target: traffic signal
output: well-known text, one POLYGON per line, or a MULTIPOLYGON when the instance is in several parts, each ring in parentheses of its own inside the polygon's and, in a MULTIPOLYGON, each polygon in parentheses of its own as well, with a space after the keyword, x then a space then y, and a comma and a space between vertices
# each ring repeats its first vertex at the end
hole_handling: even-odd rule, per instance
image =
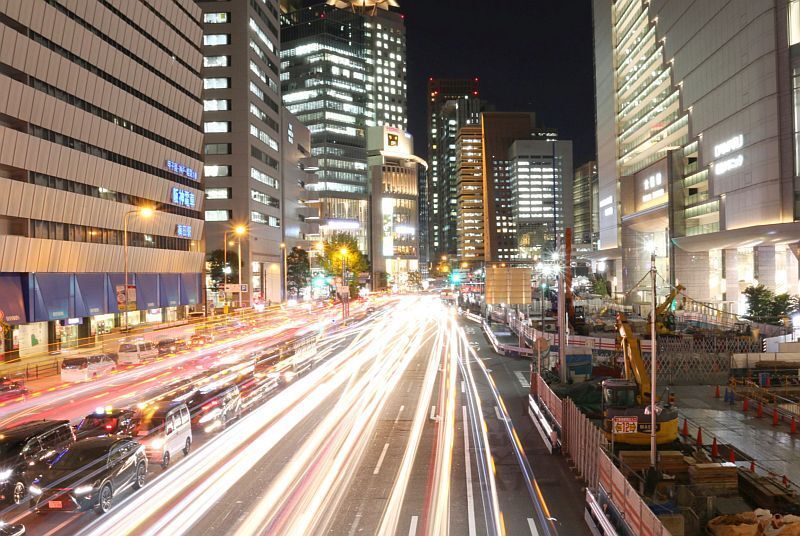
POLYGON ((452 272, 450 276, 450 280, 452 284, 459 284, 461 280, 461 274, 458 272, 452 272))

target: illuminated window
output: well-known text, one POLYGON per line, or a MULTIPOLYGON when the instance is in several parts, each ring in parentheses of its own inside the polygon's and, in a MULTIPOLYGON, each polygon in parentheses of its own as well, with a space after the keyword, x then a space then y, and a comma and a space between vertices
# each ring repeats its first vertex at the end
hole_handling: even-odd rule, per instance
POLYGON ((230 43, 230 34, 208 34, 203 36, 203 42, 205 46, 213 46, 226 45, 230 43))

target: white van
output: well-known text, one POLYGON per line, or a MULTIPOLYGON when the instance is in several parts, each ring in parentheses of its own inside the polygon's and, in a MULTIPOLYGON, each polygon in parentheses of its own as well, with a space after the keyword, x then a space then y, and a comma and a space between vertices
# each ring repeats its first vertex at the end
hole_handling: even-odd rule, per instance
POLYGON ((118 351, 118 364, 129 363, 135 364, 148 359, 155 359, 158 355, 157 347, 153 343, 143 340, 120 343, 118 351))
POLYGON ((178 452, 182 452, 185 456, 189 454, 192 442, 191 421, 188 406, 184 402, 176 403, 168 403, 162 407, 150 406, 143 408, 137 432, 139 442, 144 445, 147 457, 150 462, 159 463, 165 470, 169 465, 172 459, 178 452))
POLYGON ((93 378, 107 374, 116 368, 116 364, 110 356, 103 354, 89 356, 65 358, 61 364, 60 376, 62 381, 69 382, 74 382, 87 381, 93 378))

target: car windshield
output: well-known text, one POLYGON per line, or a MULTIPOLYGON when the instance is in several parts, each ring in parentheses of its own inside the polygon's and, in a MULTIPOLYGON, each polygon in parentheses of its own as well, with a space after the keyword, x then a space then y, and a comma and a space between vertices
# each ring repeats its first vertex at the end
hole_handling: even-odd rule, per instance
POLYGON ((69 359, 64 359, 62 363, 62 368, 71 369, 76 369, 85 367, 87 364, 87 358, 71 358, 69 359))
POLYGON ((58 469, 64 469, 75 470, 83 468, 93 463, 104 461, 108 450, 108 446, 96 446, 85 448, 72 448, 62 451, 52 462, 51 466, 58 469))
POLYGON ((117 426, 118 419, 114 417, 104 416, 89 416, 82 420, 78 427, 79 431, 102 429, 109 432, 115 430, 117 426))
POLYGON ((121 344, 119 348, 120 353, 121 352, 136 352, 137 348, 135 344, 121 344))
POLYGON ((165 421, 163 417, 159 416, 150 416, 142 419, 139 426, 139 435, 147 435, 155 431, 163 428, 165 421))

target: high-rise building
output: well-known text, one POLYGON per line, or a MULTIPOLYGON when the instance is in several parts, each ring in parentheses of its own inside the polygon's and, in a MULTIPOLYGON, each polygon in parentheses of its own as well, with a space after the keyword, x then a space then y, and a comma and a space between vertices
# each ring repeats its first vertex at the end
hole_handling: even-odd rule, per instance
POLYGON ((797 238, 800 234, 800 157, 800 91, 792 89, 800 69, 800 4, 795 0, 740 1, 723 4, 698 0, 682 2, 649 2, 641 0, 593 0, 594 15, 599 193, 599 229, 597 261, 601 261, 617 291, 629 291, 649 268, 650 251, 656 251, 658 272, 672 284, 682 283, 691 297, 730 311, 745 312, 744 288, 758 281, 779 292, 798 293, 797 238))
POLYGON ((593 231, 599 223, 597 216, 597 207, 593 202, 593 187, 597 180, 597 166, 595 161, 589 161, 575 169, 573 184, 573 241, 576 252, 585 253, 592 250, 592 245, 594 241, 593 231))
POLYGON ((484 260, 484 231, 483 208, 484 204, 483 189, 481 126, 477 125, 470 125, 460 128, 456 142, 457 192, 457 258, 459 262, 477 263, 484 260))
POLYGON ((565 225, 573 221, 573 201, 571 193, 573 189, 572 142, 567 140, 559 140, 553 135, 534 134, 537 139, 513 141, 508 149, 507 166, 516 241, 516 253, 513 259, 538 261, 546 257, 543 253, 555 251, 562 245, 565 225))
POLYGON ((74 346, 95 344, 99 336, 123 325, 176 320, 185 317, 188 306, 202 305, 203 233, 201 54, 202 30, 200 9, 190 0, 152 3, 60 2, 32 0, 1 3, 0 12, 0 221, 0 352, 8 359, 74 346))
POLYGON ((281 149, 282 127, 279 70, 279 26, 277 0, 233 0, 225 2, 197 0, 203 11, 203 114, 206 191, 207 251, 224 249, 226 232, 234 244, 226 249, 241 249, 241 282, 248 290, 234 294, 235 300, 247 304, 254 300, 280 301, 283 232, 282 221, 281 149), (238 226, 246 226, 247 232, 240 236, 229 232, 238 226))
POLYGON ((281 73, 284 105, 312 131, 312 153, 319 161, 318 183, 314 187, 319 196, 320 232, 323 238, 329 233, 345 231, 355 236, 363 252, 369 248, 369 176, 367 167, 366 130, 369 126, 388 125, 405 130, 407 126, 405 29, 402 15, 394 11, 341 9, 314 1, 285 3, 281 23, 282 28, 281 73))
POLYGON ((514 215, 515 204, 509 171, 509 148, 514 141, 531 139, 535 129, 535 114, 528 112, 483 112, 481 116, 483 192, 484 200, 484 253, 486 261, 501 261, 514 259, 517 255, 516 225, 514 215))
POLYGON ((442 79, 428 78, 428 159, 430 166, 426 188, 428 231, 426 250, 427 255, 426 262, 444 255, 457 256, 457 191, 456 140, 460 128, 467 125, 476 125, 480 123, 481 102, 479 98, 479 79, 442 79))
POLYGON ((402 286, 407 282, 408 273, 419 271, 419 227, 418 208, 419 198, 417 190, 419 167, 427 167, 425 161, 413 154, 413 139, 409 133, 393 127, 375 127, 368 128, 367 134, 371 188, 371 242, 368 254, 371 260, 373 289, 385 288, 388 284, 402 286))

